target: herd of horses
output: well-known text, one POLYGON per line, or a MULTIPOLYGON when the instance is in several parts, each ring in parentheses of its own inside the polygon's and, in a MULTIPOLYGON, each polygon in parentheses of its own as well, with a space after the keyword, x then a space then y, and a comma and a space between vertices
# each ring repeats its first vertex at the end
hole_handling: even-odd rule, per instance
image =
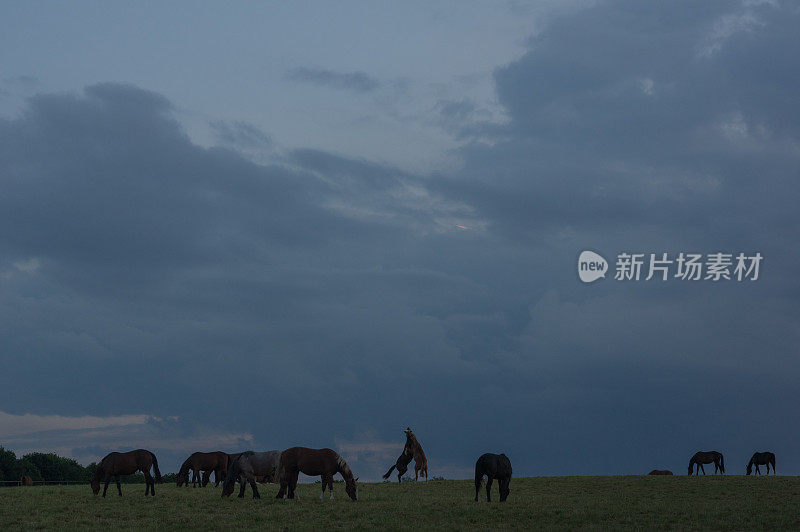
MULTIPOLYGON (((184 461, 177 475, 177 487, 188 486, 191 478, 191 485, 204 487, 209 483, 211 474, 215 474, 215 486, 223 484, 222 497, 231 496, 238 481, 240 485, 238 497, 244 497, 247 485, 251 486, 253 498, 260 498, 257 482, 275 483, 280 485, 276 498, 291 499, 299 498, 296 492, 299 474, 321 477, 322 489, 321 500, 327 488, 333 500, 333 477, 338 473, 344 480, 346 494, 354 501, 358 500, 357 479, 343 458, 331 449, 314 449, 303 447, 294 447, 281 451, 275 450, 263 452, 248 451, 230 454, 223 452, 195 452, 184 461)), ((91 489, 95 495, 100 492, 101 483, 105 483, 103 490, 104 498, 112 477, 116 482, 118 493, 122 496, 120 477, 140 472, 144 473, 146 484, 145 495, 155 495, 155 484, 163 482, 156 457, 152 452, 143 448, 124 453, 113 452, 104 457, 96 469, 91 482, 91 489)), ((483 478, 487 478, 486 499, 491 502, 491 490, 494 480, 498 481, 500 501, 505 501, 510 493, 509 486, 512 474, 511 460, 504 454, 485 453, 475 463, 475 501, 478 501, 483 478)), ((400 483, 411 461, 415 462, 415 480, 429 477, 427 460, 421 445, 411 429, 406 428, 406 442, 402 453, 382 478, 388 479, 395 469, 400 483)), ((714 474, 725 473, 724 457, 719 451, 701 451, 694 454, 689 461, 688 475, 705 473, 704 464, 714 464, 714 474)), ((771 469, 775 475, 775 455, 770 452, 755 452, 746 467, 746 474, 750 476, 754 465, 756 474, 761 474, 759 465, 766 465, 766 475, 771 469)), ((674 475, 670 470, 653 470, 648 475, 674 475)), ((33 481, 27 475, 20 482, 32 486, 33 481)))
MULTIPOLYGON (((694 454, 689 462, 688 471, 689 477, 693 474, 699 475, 701 470, 705 476, 704 464, 709 464, 713 463, 715 467, 714 474, 720 473, 725 474, 724 455, 717 451, 701 451, 694 454)), ((751 476, 753 467, 755 465, 756 475, 761 474, 759 467, 761 465, 766 465, 766 474, 769 474, 771 464, 774 475, 775 473, 775 455, 771 452, 755 452, 750 459, 746 467, 746 474, 751 476)), ((666 470, 653 470, 648 475, 673 475, 672 471, 666 470)))

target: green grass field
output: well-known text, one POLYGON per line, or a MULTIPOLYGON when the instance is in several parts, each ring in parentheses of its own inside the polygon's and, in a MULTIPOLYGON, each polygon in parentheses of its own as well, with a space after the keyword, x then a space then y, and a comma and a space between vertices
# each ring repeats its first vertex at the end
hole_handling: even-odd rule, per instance
POLYGON ((413 483, 360 484, 358 503, 348 500, 341 483, 335 484, 335 500, 319 501, 319 484, 300 485, 300 501, 275 500, 276 485, 260 485, 261 500, 253 500, 248 489, 245 499, 220 499, 220 488, 178 488, 173 485, 157 485, 157 497, 144 499, 144 485, 123 485, 124 498, 117 497, 113 482, 105 499, 92 495, 89 486, 12 487, 0 489, 0 529, 113 527, 118 528, 243 528, 310 529, 333 528, 423 528, 468 529, 503 528, 591 529, 628 528, 695 529, 800 529, 800 477, 746 477, 742 476, 672 477, 623 476, 615 477, 545 477, 512 479, 509 501, 498 504, 495 484, 492 503, 475 502, 472 481, 436 481, 413 483))

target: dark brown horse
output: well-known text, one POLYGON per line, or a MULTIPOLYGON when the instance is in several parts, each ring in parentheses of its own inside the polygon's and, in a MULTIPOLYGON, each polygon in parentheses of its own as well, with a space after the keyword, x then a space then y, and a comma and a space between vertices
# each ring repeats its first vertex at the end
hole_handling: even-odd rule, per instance
POLYGON ((278 467, 278 477, 280 481, 280 490, 275 498, 285 498, 288 490, 288 499, 294 499, 298 477, 300 472, 310 476, 322 476, 322 492, 320 497, 322 501, 326 486, 330 489, 330 498, 333 499, 333 477, 336 473, 340 473, 344 479, 346 492, 353 501, 358 501, 357 480, 346 462, 334 451, 330 449, 313 449, 302 447, 293 447, 282 451, 278 467))
POLYGON ((150 451, 143 449, 138 449, 124 453, 114 452, 108 454, 98 465, 91 482, 91 488, 95 495, 99 492, 101 480, 105 482, 103 497, 105 496, 111 477, 115 478, 119 495, 122 496, 120 481, 120 475, 130 475, 140 471, 145 474, 146 486, 145 496, 149 494, 155 495, 154 482, 162 483, 162 479, 156 456, 150 451), (155 482, 149 471, 152 465, 155 476, 155 482))
POLYGON ((693 470, 696 466, 696 474, 698 474, 701 469, 705 475, 703 464, 708 464, 713 462, 715 466, 715 474, 719 471, 723 474, 725 473, 724 460, 722 453, 715 451, 708 451, 704 452, 698 452, 694 454, 689 463, 688 470, 688 475, 693 475, 693 470))
POLYGON ((409 426, 405 431, 407 439, 404 452, 412 455, 415 462, 415 480, 418 480, 420 474, 422 474, 427 481, 428 477, 428 466, 425 454, 419 442, 409 426))
POLYGON ((23 486, 33 486, 34 482, 32 478, 28 475, 23 475, 20 480, 20 485, 23 486))
POLYGON ((393 470, 397 469, 397 474, 398 482, 401 482, 402 475, 406 473, 408 469, 408 465, 413 458, 413 454, 409 453, 404 449, 403 453, 399 456, 395 463, 383 476, 384 479, 388 479, 391 474, 393 470))
POLYGON ((512 467, 509 458, 504 454, 499 454, 485 453, 476 461, 475 470, 475 502, 477 502, 483 476, 487 476, 486 492, 487 502, 490 502, 491 487, 494 479, 498 480, 499 488, 500 502, 504 502, 507 498, 510 492, 509 485, 512 474, 512 467))
POLYGON ((182 465, 177 476, 177 486, 180 487, 185 484, 188 488, 189 482, 189 471, 192 470, 192 486, 196 487, 196 483, 200 483, 201 487, 205 487, 210 477, 210 473, 213 471, 215 475, 215 486, 218 486, 220 482, 224 479, 227 473, 229 456, 226 453, 218 451, 209 453, 197 452, 193 453, 182 465), (208 475, 202 475, 202 482, 201 479, 201 472, 206 472, 208 475))
POLYGON ((776 474, 775 469, 775 455, 771 452, 756 452, 751 458, 747 466, 746 474, 751 476, 752 470, 752 466, 755 465, 756 470, 756 474, 760 474, 759 465, 766 465, 767 471, 767 475, 769 474, 770 466, 771 464, 773 469, 773 474, 776 474))
POLYGON ((653 470, 647 475, 673 475, 673 473, 669 470, 653 470))

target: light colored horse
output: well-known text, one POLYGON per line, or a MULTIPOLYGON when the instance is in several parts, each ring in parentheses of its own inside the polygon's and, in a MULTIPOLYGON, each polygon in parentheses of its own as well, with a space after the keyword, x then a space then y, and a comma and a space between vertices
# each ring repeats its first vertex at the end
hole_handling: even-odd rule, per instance
POLYGON ((238 480, 241 485, 238 497, 243 498, 248 481, 252 489, 254 498, 260 498, 255 479, 263 477, 277 481, 277 469, 282 452, 277 450, 263 452, 245 451, 234 460, 228 470, 223 486, 222 497, 230 495, 234 490, 234 484, 238 480))

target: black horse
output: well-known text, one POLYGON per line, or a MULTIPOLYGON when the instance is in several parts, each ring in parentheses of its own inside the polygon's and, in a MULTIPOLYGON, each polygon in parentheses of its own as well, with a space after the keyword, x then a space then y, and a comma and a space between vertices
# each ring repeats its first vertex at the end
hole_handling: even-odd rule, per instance
POLYGON ((696 466, 696 474, 699 474, 701 469, 705 475, 703 464, 708 464, 713 462, 715 466, 715 475, 719 469, 723 475, 725 473, 724 460, 722 453, 715 451, 707 451, 705 452, 698 452, 694 454, 689 463, 688 470, 688 475, 692 476, 694 467, 696 466))
POLYGON ((760 474, 759 465, 766 465, 767 469, 767 474, 769 474, 770 465, 772 465, 773 470, 773 474, 776 474, 775 469, 775 455, 771 452, 755 452, 751 458, 747 466, 747 475, 751 475, 753 464, 756 468, 756 474, 760 474))
POLYGON ((510 492, 509 485, 512 474, 512 467, 509 458, 504 454, 499 454, 485 453, 477 461, 475 467, 475 502, 477 502, 483 476, 487 476, 486 492, 487 498, 487 502, 490 502, 490 496, 493 480, 497 479, 499 483, 499 487, 500 501, 502 502, 506 500, 510 492))
POLYGON ((405 448, 403 452, 399 457, 396 462, 383 476, 384 479, 388 479, 392 472, 395 468, 397 471, 398 482, 401 482, 402 475, 406 473, 408 469, 408 465, 413 458, 413 454, 406 452, 405 448))

